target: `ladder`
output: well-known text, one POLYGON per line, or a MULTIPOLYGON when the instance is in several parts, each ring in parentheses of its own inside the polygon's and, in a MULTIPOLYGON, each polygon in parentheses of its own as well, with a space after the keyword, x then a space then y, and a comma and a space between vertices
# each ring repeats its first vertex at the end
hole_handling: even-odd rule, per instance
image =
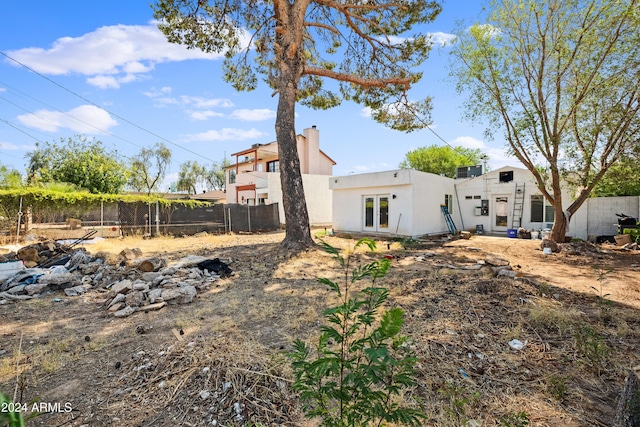
POLYGON ((445 219, 448 229, 451 235, 456 235, 457 233, 457 229, 454 223, 446 205, 442 204, 441 206, 441 210, 445 219))
POLYGON ((524 205, 525 189, 525 183, 520 184, 516 183, 515 187, 514 206, 512 216, 512 229, 517 229, 521 227, 522 223, 523 209, 524 205))

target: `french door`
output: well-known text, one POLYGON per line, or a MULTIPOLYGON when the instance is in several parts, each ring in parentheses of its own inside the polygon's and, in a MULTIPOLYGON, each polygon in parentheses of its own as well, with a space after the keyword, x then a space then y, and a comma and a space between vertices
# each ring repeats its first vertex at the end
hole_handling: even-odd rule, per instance
POLYGON ((494 216, 493 231, 506 231, 508 227, 509 207, 509 200, 508 196, 495 196, 494 199, 494 210, 493 208, 494 216))
POLYGON ((367 196, 363 196, 363 231, 382 232, 389 232, 389 195, 369 195, 367 196))

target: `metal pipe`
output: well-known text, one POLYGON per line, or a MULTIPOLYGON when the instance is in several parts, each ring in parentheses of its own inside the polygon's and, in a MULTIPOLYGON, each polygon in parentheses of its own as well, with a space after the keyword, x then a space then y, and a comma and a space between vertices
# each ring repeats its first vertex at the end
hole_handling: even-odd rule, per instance
POLYGON ((20 197, 19 207, 18 218, 18 223, 16 233, 16 244, 18 243, 19 239, 21 225, 21 221, 23 213, 22 211, 23 199, 24 198, 20 197))

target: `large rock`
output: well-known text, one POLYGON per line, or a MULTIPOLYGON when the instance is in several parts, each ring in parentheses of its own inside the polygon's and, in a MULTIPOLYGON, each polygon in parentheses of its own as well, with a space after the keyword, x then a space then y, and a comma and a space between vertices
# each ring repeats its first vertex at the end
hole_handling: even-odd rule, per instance
POLYGON ((543 239, 541 243, 541 249, 550 248, 552 252, 556 253, 560 251, 560 249, 557 243, 552 240, 548 239, 543 239))
MULTIPOLYGON (((69 284, 74 282, 78 279, 78 275, 73 273, 65 272, 57 273, 47 274, 40 276, 37 280, 39 284, 47 284, 61 286, 69 284)), ((62 266, 58 271, 67 271, 62 266)))
POLYGON ((117 294, 110 303, 108 307, 109 309, 117 304, 124 302, 126 296, 123 294, 117 294))
POLYGON ((111 287, 111 291, 117 294, 121 293, 125 294, 132 290, 133 286, 131 280, 125 279, 116 283, 111 287))
POLYGON ((509 265, 509 261, 505 259, 492 255, 486 255, 484 259, 485 263, 492 266, 500 267, 507 266, 509 265))
POLYGON ((153 282, 157 279, 163 277, 163 273, 161 272, 147 272, 142 274, 142 279, 146 282, 153 282))
POLYGON ((126 305, 133 307, 137 307, 141 305, 142 305, 145 300, 144 294, 142 292, 132 291, 126 295, 125 300, 126 305))
POLYGON ((197 293, 197 291, 195 287, 189 285, 173 288, 167 289, 163 289, 161 295, 162 299, 170 304, 184 304, 192 302, 197 293))
POLYGON ((78 286, 76 286, 64 289, 65 294, 68 296, 79 296, 84 294, 88 290, 86 286, 82 285, 78 286))
POLYGON ((49 285, 45 283, 36 283, 38 284, 26 285, 24 289, 28 295, 32 295, 39 294, 43 292, 47 289, 49 285))
POLYGON ((202 262, 207 260, 208 259, 202 256, 193 255, 189 255, 189 256, 182 258, 176 262, 173 266, 173 267, 178 269, 182 268, 186 268, 194 266, 202 262))
POLYGON ((138 307, 132 307, 128 306, 124 308, 115 312, 114 315, 116 317, 126 317, 138 311, 138 307))
POLYGON ((17 258, 26 262, 29 261, 36 262, 36 263, 40 261, 40 258, 37 249, 32 247, 26 247, 19 249, 17 252, 17 258))
POLYGON ((148 292, 147 296, 151 305, 159 301, 162 301, 161 294, 162 296, 163 289, 157 288, 153 289, 148 292))

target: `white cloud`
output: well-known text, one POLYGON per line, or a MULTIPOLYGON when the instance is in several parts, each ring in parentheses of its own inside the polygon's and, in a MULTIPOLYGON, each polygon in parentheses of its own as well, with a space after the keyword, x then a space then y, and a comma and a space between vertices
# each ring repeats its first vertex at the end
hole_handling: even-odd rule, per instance
POLYGON ((61 75, 75 73, 91 76, 87 82, 102 88, 116 87, 115 82, 123 83, 134 80, 136 76, 150 72, 158 63, 196 59, 216 60, 223 57, 223 53, 216 54, 206 53, 198 49, 188 49, 183 45, 169 43, 153 22, 148 25, 121 25, 105 26, 78 37, 65 37, 57 39, 48 49, 36 47, 21 49, 7 52, 9 56, 43 74, 61 75), (105 76, 111 76, 114 80, 108 81, 105 76))
POLYGON ((268 109, 239 109, 232 112, 229 117, 233 119, 248 121, 260 121, 272 119, 276 117, 276 112, 272 110, 268 109))
POLYGON ((228 140, 240 141, 254 139, 264 135, 265 134, 255 129, 246 130, 233 128, 224 128, 221 130, 212 130, 195 134, 190 134, 185 137, 185 141, 230 141, 228 140))
POLYGON ((437 45, 443 47, 453 44, 454 40, 455 40, 456 36, 452 34, 440 32, 432 32, 434 33, 429 33, 429 37, 433 45, 437 45))
POLYGON ((365 107, 361 109, 360 114, 363 117, 371 118, 372 116, 372 109, 369 107, 365 107))
POLYGON ((172 88, 168 86, 165 86, 161 88, 151 87, 150 91, 144 92, 143 93, 144 95, 150 98, 155 98, 164 96, 169 94, 172 92, 172 88))
POLYGON ((206 120, 212 117, 222 117, 225 115, 211 110, 203 110, 201 111, 194 111, 189 114, 190 118, 194 120, 203 121, 201 120, 206 120))
POLYGON ((229 100, 224 98, 206 98, 194 96, 180 96, 180 98, 183 104, 192 106, 196 108, 202 108, 221 107, 225 108, 232 107, 235 105, 229 100))
POLYGON ((21 150, 33 150, 36 148, 35 145, 17 145, 12 143, 4 142, 0 142, 0 150, 14 151, 21 150))
POLYGON ((474 149, 482 149, 486 147, 486 144, 482 141, 470 136, 460 136, 450 141, 450 144, 456 146, 461 146, 465 148, 474 149))
POLYGON ((66 112, 39 110, 32 114, 19 115, 17 119, 26 126, 49 132, 56 132, 63 127, 79 133, 88 134, 99 134, 118 124, 104 109, 91 105, 82 105, 66 112))
POLYGON ((99 76, 88 78, 87 81, 90 85, 98 87, 102 89, 113 88, 119 88, 120 86, 118 79, 112 76, 100 75, 99 76))

